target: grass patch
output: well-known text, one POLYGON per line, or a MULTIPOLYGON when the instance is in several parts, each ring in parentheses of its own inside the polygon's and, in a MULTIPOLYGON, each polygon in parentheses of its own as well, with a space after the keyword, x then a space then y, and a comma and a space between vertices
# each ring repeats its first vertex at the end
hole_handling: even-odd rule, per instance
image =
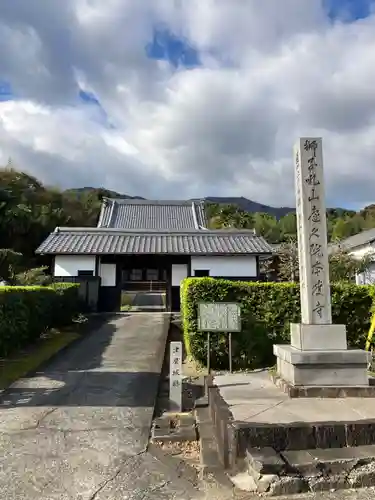
POLYGON ((268 368, 268 373, 269 371, 270 375, 276 375, 277 373, 277 366, 275 365, 273 366, 272 366, 268 368))
POLYGON ((120 310, 121 312, 130 311, 132 310, 132 306, 130 305, 122 305, 120 310))
POLYGON ((137 294, 127 292, 122 290, 121 295, 121 304, 120 311, 123 312, 127 311, 131 311, 132 309, 133 302, 136 295, 137 294))
POLYGON ((37 369, 43 363, 47 361, 55 354, 81 336, 71 328, 59 331, 57 330, 52 330, 39 340, 38 343, 18 353, 13 355, 6 359, 0 359, 0 390, 5 389, 18 379, 37 369))
POLYGON ((184 376, 190 377, 194 377, 202 375, 205 375, 207 372, 207 368, 205 367, 191 356, 186 356, 184 360, 183 361, 183 372, 184 376))

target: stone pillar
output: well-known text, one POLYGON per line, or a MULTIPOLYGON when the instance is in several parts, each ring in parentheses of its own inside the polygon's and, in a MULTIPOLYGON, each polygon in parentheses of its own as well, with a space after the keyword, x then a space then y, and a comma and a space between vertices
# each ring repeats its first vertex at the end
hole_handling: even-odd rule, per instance
POLYGON ((300 138, 294 149, 296 206, 301 304, 301 324, 291 324, 291 345, 274 345, 274 353, 277 358, 278 375, 284 380, 294 386, 347 386, 368 385, 367 366, 370 354, 362 350, 347 350, 346 325, 332 325, 332 320, 328 254, 326 213, 323 170, 322 143, 321 138, 300 138))

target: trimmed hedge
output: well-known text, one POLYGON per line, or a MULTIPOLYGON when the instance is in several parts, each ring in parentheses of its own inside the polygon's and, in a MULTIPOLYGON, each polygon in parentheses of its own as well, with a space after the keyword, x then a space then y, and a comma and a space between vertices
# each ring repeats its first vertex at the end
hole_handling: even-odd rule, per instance
MULTIPOLYGON (((242 332, 233 334, 233 367, 240 369, 248 368, 253 369, 274 365, 273 343, 288 343, 290 339, 290 322, 300 322, 300 299, 299 284, 287 283, 239 282, 221 279, 207 278, 188 278, 183 281, 181 288, 181 309, 183 321, 185 346, 188 353, 201 363, 206 364, 206 342, 207 334, 199 332, 197 326, 197 306, 199 302, 238 302, 241 306, 242 332)), ((373 286, 345 284, 333 284, 331 288, 333 323, 346 324, 349 345, 356 348, 364 348, 366 338, 370 324, 375 294, 373 286)), ((228 349, 227 334, 211 334, 211 361, 213 369, 228 368, 228 349)))
POLYGON ((0 287, 0 356, 7 356, 10 352, 38 339, 47 329, 54 327, 59 327, 69 324, 74 316, 78 311, 78 285, 70 283, 58 283, 48 287, 40 286, 30 286, 26 287, 12 286, 0 287))

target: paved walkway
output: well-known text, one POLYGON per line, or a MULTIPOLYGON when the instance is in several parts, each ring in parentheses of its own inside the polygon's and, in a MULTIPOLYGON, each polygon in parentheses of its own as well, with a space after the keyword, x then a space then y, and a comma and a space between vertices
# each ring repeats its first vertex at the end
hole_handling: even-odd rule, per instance
POLYGON ((133 301, 132 305, 133 311, 138 309, 144 311, 163 311, 166 309, 165 304, 165 294, 158 292, 141 292, 137 293, 133 301))
POLYGON ((374 398, 299 398, 291 399, 273 384, 266 370, 258 372, 220 375, 214 377, 214 383, 218 386, 221 396, 229 406, 235 420, 251 423, 251 422, 267 424, 289 424, 295 422, 355 422, 370 419, 375 419, 375 405, 374 398))
POLYGON ((186 489, 186 485, 162 462, 146 451, 166 339, 168 315, 139 313, 115 317, 61 354, 36 376, 19 380, 0 400, 0 484, 1 498, 8 500, 109 500, 185 499, 198 498, 186 489))

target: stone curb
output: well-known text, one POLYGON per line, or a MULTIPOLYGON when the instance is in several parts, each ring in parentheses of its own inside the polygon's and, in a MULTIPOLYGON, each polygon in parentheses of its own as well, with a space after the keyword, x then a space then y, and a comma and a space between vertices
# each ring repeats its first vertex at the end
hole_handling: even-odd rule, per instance
POLYGON ((208 395, 210 417, 213 425, 218 450, 219 460, 224 470, 235 470, 237 466, 239 432, 235 425, 236 423, 233 418, 233 415, 228 405, 222 397, 218 388, 214 383, 214 376, 211 374, 205 377, 206 394, 208 395))
POLYGON ((249 477, 249 484, 253 484, 253 491, 270 496, 275 496, 308 492, 313 493, 336 490, 359 488, 375 485, 375 446, 364 446, 362 447, 312 450, 286 451, 278 453, 270 448, 257 449, 248 448, 245 461, 249 477))
POLYGON ((155 388, 153 402, 154 414, 157 403, 161 377, 163 371, 163 367, 167 349, 168 337, 170 328, 171 320, 171 313, 168 313, 168 318, 163 318, 164 322, 163 327, 163 337, 160 343, 159 351, 155 353, 156 357, 155 359, 158 361, 156 369, 156 374, 157 372, 159 378, 155 388))
POLYGON ((213 425, 210 417, 210 413, 208 407, 200 407, 195 410, 196 414, 197 423, 200 446, 200 478, 203 479, 208 478, 210 474, 214 474, 222 470, 222 467, 219 459, 213 425))
POLYGON ((231 410, 223 399, 218 388, 214 384, 211 375, 206 382, 209 398, 209 408, 217 441, 219 459, 224 469, 232 472, 236 471, 244 458, 246 450, 249 446, 262 448, 267 447, 272 447, 278 451, 287 450, 304 450, 317 448, 348 447, 370 445, 375 444, 375 419, 368 419, 360 418, 355 421, 327 422, 295 422, 288 424, 269 424, 234 420, 231 410))
POLYGON ((275 386, 280 389, 291 398, 375 398, 375 388, 373 380, 369 380, 369 386, 363 387, 296 387, 290 384, 274 373, 270 373, 270 377, 275 386))
POLYGON ((200 468, 199 479, 208 484, 216 484, 217 487, 222 487, 232 491, 234 486, 225 472, 219 458, 213 424, 210 415, 210 411, 208 407, 198 407, 195 411, 196 413, 197 423, 200 445, 200 468))

